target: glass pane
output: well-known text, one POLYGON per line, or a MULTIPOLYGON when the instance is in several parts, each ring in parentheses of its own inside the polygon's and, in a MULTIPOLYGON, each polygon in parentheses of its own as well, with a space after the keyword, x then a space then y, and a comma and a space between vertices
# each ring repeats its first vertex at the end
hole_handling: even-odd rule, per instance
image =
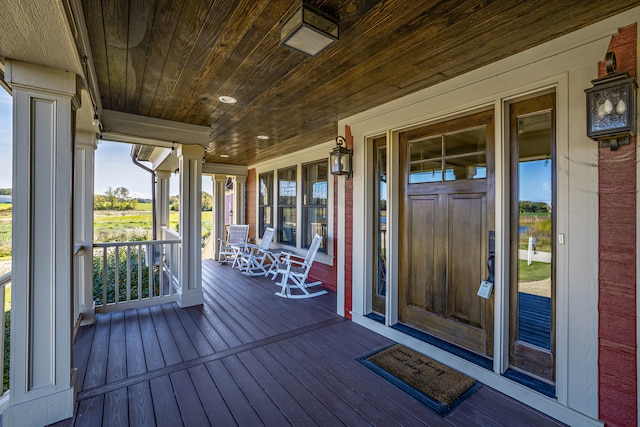
POLYGON ((529 116, 518 118, 519 145, 518 184, 518 331, 518 340, 545 349, 551 349, 551 333, 553 288, 552 281, 553 224, 552 220, 553 168, 551 131, 552 127, 552 119, 550 111, 529 116))
POLYGON ((266 174, 260 174, 259 183, 259 205, 271 205, 273 202, 273 172, 266 174))
POLYGON ((376 171, 378 184, 376 205, 377 207, 377 251, 377 258, 375 291, 378 296, 386 297, 386 250, 387 210, 387 189, 386 174, 387 170, 386 163, 386 147, 382 147, 377 150, 377 158, 376 171))
POLYGON ((442 155, 442 136, 437 136, 421 140, 415 141, 411 141, 409 145, 410 162, 440 158, 442 155))
POLYGON ((327 205, 328 183, 327 181, 328 171, 326 160, 321 163, 310 164, 303 167, 303 205, 327 205))
POLYGON ((319 250, 326 253, 327 221, 328 185, 328 167, 326 161, 303 165, 303 228, 302 243, 303 247, 309 247, 313 238, 316 233, 324 237, 319 250))
POLYGON ((445 181, 481 179, 486 178, 486 157, 484 153, 482 154, 460 157, 445 160, 445 181))
POLYGON ((278 205, 291 205, 295 206, 296 202, 296 194, 297 190, 296 183, 296 169, 294 168, 287 169, 278 171, 278 205))
POLYGON ((267 227, 273 227, 273 206, 261 206, 259 209, 259 216, 260 226, 259 235, 262 236, 264 232, 267 227))
POLYGON ((296 207, 280 207, 279 210, 279 241, 284 244, 292 245, 296 245, 296 207))
POLYGON ((457 155, 476 153, 484 153, 486 149, 486 126, 479 127, 465 130, 444 136, 445 154, 447 157, 457 155))
POLYGON ((323 237, 319 251, 326 252, 327 222, 327 207, 308 207, 304 209, 304 217, 305 228, 303 236, 303 247, 308 248, 316 233, 323 237))
POLYGON ((433 162, 435 161, 422 161, 424 162, 411 163, 411 168, 409 178, 409 184, 417 183, 442 182, 442 161, 433 162))

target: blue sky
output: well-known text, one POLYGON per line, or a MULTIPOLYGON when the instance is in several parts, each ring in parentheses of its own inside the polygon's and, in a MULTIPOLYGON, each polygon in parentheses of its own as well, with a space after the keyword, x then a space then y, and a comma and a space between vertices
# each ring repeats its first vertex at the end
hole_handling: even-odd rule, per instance
POLYGON ((11 188, 12 174, 12 156, 11 152, 12 138, 12 122, 11 117, 12 105, 12 100, 8 93, 0 86, 0 188, 11 188))

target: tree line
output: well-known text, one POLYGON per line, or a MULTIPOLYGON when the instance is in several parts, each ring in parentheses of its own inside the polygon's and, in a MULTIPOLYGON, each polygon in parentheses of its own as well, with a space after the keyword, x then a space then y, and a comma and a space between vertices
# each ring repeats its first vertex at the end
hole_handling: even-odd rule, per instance
MULTIPOLYGON (((116 188, 108 187, 107 191, 102 195, 94 195, 94 210, 114 210, 118 211, 131 210, 135 210, 139 203, 150 203, 151 199, 143 199, 131 197, 128 189, 124 187, 120 187, 116 188)), ((202 211, 210 211, 212 208, 212 197, 209 193, 202 191, 202 211)), ((179 211, 179 195, 170 196, 170 210, 179 211)))
POLYGON ((545 202, 521 201, 519 203, 519 213, 547 213, 551 212, 551 208, 549 204, 545 202))

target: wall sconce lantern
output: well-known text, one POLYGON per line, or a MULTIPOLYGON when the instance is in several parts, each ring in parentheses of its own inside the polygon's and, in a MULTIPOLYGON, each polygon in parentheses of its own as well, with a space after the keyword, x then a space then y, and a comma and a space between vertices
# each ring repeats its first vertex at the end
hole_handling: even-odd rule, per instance
POLYGON ((338 40, 339 34, 338 20, 334 17, 314 8, 304 3, 290 15, 281 26, 281 39, 280 44, 288 47, 310 57, 315 56, 338 40))
POLYGON ((637 84, 635 78, 631 78, 627 72, 615 73, 616 61, 614 52, 609 52, 606 56, 607 75, 592 81, 593 87, 585 90, 587 99, 586 107, 587 117, 587 133, 588 137, 599 142, 601 148, 608 147, 613 151, 617 150, 620 146, 630 144, 630 137, 636 133, 636 120, 635 116, 637 84))
POLYGON ((346 149, 346 140, 341 135, 336 138, 336 147, 330 154, 330 168, 332 175, 346 175, 349 179, 352 175, 352 150, 346 149))

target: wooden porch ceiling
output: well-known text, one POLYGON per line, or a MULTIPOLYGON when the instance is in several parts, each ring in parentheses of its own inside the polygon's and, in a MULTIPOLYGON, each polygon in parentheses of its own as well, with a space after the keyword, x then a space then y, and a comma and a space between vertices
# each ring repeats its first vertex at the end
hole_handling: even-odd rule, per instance
POLYGON ((451 78, 583 27, 637 5, 637 0, 620 0, 613 2, 574 0, 500 0, 452 0, 430 1, 400 0, 310 0, 312 4, 339 16, 340 40, 315 58, 309 58, 279 45, 281 22, 302 0, 208 1, 186 0, 82 0, 103 108, 133 114, 211 127, 211 150, 206 161, 248 165, 334 139, 338 132, 336 124, 338 120, 451 78), (222 94, 238 98, 237 104, 223 104, 217 100, 222 94), (269 135, 269 141, 258 141, 257 135, 269 135))

